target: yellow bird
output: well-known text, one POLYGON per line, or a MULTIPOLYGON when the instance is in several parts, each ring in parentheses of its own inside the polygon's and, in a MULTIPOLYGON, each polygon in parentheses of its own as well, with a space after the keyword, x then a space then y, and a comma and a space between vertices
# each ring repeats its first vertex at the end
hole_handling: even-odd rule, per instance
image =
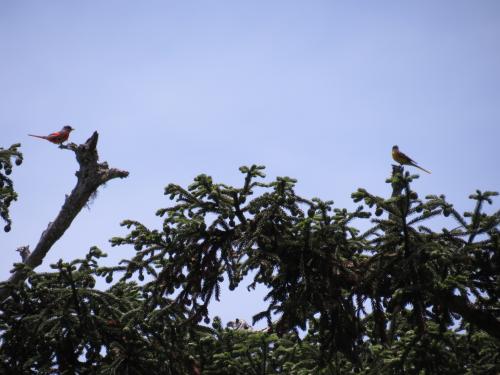
POLYGON ((409 157, 403 153, 399 151, 399 147, 395 144, 392 148, 392 156, 395 161, 402 165, 410 165, 420 169, 425 172, 430 174, 431 172, 417 165, 417 163, 409 157))

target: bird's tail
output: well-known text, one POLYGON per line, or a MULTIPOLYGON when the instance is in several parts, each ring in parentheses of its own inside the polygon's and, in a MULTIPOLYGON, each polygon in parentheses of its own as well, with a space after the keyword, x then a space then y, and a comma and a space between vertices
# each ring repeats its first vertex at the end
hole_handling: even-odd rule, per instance
POLYGON ((417 168, 429 174, 431 174, 431 172, 421 167, 414 163, 412 165, 417 168))
POLYGON ((30 136, 43 139, 47 139, 47 137, 45 136, 36 135, 28 134, 30 136))

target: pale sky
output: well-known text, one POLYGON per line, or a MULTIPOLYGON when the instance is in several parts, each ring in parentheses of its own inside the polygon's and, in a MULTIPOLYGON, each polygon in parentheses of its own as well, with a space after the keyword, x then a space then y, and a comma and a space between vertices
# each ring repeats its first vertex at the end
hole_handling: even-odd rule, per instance
MULTIPOLYGON (((69 124, 76 129, 70 139, 81 144, 96 130, 100 133, 100 158, 131 173, 128 179, 111 181, 88 210, 83 210, 61 240, 55 245, 39 270, 49 270, 49 263, 83 257, 94 244, 109 254, 108 265, 132 254, 132 249, 109 247, 109 238, 126 233, 118 224, 124 219, 136 219, 152 227, 162 227, 154 211, 170 204, 162 189, 171 182, 187 186, 198 173, 211 174, 218 183, 241 184, 240 165, 265 164, 269 178, 286 175, 298 179, 297 191, 304 196, 334 200, 337 207, 355 208, 349 197, 359 186, 381 195, 391 194, 385 181, 391 170, 390 148, 394 144, 432 172, 416 181, 413 188, 422 196, 443 193, 461 211, 473 207, 467 196, 477 190, 500 190, 499 145, 500 133, 500 2, 496 0, 400 1, 233 1, 30 1, 6 0, 0 1, 0 147, 20 142, 26 160, 12 175, 20 199, 11 205, 12 232, 0 234, 2 257, 0 280, 8 277, 13 261, 19 261, 17 246, 34 245, 49 222, 53 220, 75 183, 76 162, 72 153, 26 134, 47 134, 69 124)), ((211 315, 220 315, 224 322, 237 317, 251 321, 251 316, 263 307, 262 290, 250 295, 244 289, 223 293, 221 303, 212 305, 211 315)))

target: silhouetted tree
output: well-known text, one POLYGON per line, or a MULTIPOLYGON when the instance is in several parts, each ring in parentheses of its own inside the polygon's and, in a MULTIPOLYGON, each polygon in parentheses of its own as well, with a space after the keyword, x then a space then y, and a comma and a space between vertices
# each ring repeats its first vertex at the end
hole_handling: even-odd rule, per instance
POLYGON ((187 189, 170 183, 164 191, 175 204, 157 211, 163 222, 159 229, 151 229, 135 220, 124 220, 128 235, 111 239, 112 246, 132 245, 137 254, 115 266, 99 266, 99 261, 105 254, 93 247, 85 258, 53 265, 54 272, 36 273, 28 262, 16 264, 16 272, 23 277, 0 285, 5 297, 1 301, 0 328, 1 339, 0 358, 4 373, 131 374, 301 374, 496 374, 500 369, 499 236, 500 212, 489 214, 483 209, 497 193, 478 191, 469 197, 476 203, 472 211, 459 214, 443 195, 421 198, 410 188, 415 176, 394 165, 391 177, 392 196, 384 199, 359 188, 352 196, 359 205, 354 211, 333 207, 333 202, 301 197, 294 190, 296 181, 285 176, 263 183, 263 166, 241 167, 244 178, 240 188, 212 182, 211 176, 199 175, 187 189), (219 300, 224 279, 232 290, 247 279, 250 290, 260 284, 268 289, 266 310, 255 312, 254 322, 265 319, 269 328, 263 331, 244 330, 233 324, 225 329, 217 317, 209 329, 208 305, 214 298, 219 300), (108 289, 94 287, 101 279, 111 285, 108 289), (445 227, 437 231, 430 220, 436 220, 445 227))
POLYGON ((4 227, 4 232, 9 232, 11 228, 11 221, 9 211, 11 202, 17 200, 17 194, 14 188, 12 179, 8 177, 12 172, 13 166, 12 161, 13 159, 16 166, 22 165, 23 155, 18 149, 21 144, 15 144, 6 149, 0 147, 0 217, 7 223, 4 227))

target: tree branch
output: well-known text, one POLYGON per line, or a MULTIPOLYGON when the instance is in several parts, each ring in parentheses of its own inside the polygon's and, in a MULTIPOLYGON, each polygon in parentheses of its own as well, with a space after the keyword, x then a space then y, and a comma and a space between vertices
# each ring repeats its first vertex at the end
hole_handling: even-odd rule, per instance
POLYGON ((464 320, 476 326, 492 336, 500 340, 500 321, 487 310, 480 309, 471 304, 464 298, 451 294, 442 292, 437 294, 446 303, 450 310, 461 315, 464 320))
MULTIPOLYGON (((65 201, 59 213, 53 222, 49 223, 48 227, 42 234, 38 243, 30 255, 23 260, 23 263, 32 268, 39 266, 48 252, 56 241, 62 236, 69 227, 74 219, 101 185, 114 178, 125 178, 130 174, 126 171, 113 168, 109 168, 106 162, 98 163, 98 154, 96 149, 98 138, 98 133, 94 132, 90 138, 83 144, 77 145, 73 143, 66 145, 60 145, 62 149, 73 151, 79 164, 80 168, 75 174, 77 177, 77 183, 70 195, 66 197, 65 201)), ((24 280, 26 276, 26 271, 22 269, 17 269, 13 274, 8 281, 15 284, 24 280)), ((5 286, 0 289, 0 301, 3 301, 7 296, 8 290, 5 286)))

